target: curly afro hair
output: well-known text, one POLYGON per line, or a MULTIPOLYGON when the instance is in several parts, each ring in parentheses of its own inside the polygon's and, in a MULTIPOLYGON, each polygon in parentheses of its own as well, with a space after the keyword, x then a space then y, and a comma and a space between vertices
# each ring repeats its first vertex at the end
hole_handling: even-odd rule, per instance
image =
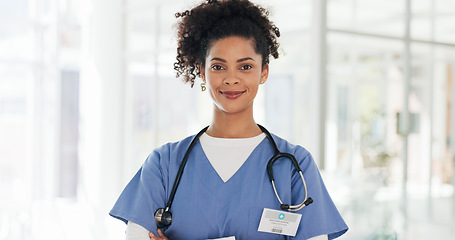
POLYGON ((178 44, 176 61, 173 66, 177 73, 177 77, 183 76, 184 82, 190 83, 192 88, 196 77, 200 77, 200 67, 205 64, 205 59, 211 44, 215 41, 226 37, 237 36, 253 40, 255 51, 262 56, 262 66, 269 62, 269 56, 279 57, 278 50, 279 46, 277 39, 280 35, 280 31, 268 18, 269 12, 265 9, 252 3, 247 0, 209 0, 191 9, 180 13, 176 13, 176 17, 181 19, 177 24, 177 38, 178 44))

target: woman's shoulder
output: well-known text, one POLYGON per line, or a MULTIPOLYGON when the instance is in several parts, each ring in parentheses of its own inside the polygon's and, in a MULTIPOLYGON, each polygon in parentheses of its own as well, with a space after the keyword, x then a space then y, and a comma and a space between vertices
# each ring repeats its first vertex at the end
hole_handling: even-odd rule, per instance
POLYGON ((186 137, 181 140, 173 142, 169 142, 155 148, 148 156, 144 163, 144 167, 155 166, 160 166, 160 168, 168 168, 170 164, 177 164, 182 159, 184 154, 189 146, 191 141, 194 137, 194 135, 186 137))
POLYGON ((301 145, 293 143, 277 135, 273 134, 272 133, 273 138, 275 141, 278 147, 281 152, 287 152, 296 155, 304 156, 307 155, 311 155, 309 151, 304 147, 301 145))
POLYGON ((188 147, 195 135, 192 135, 188 136, 183 138, 183 139, 176 141, 172 142, 168 142, 156 148, 155 151, 161 152, 164 151, 168 151, 183 148, 188 147))

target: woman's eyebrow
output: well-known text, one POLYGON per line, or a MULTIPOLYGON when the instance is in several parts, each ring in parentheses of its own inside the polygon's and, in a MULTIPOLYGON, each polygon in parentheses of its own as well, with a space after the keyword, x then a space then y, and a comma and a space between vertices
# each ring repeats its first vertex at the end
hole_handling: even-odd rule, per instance
POLYGON ((224 59, 215 57, 216 58, 213 58, 209 61, 215 61, 228 62, 224 59))
POLYGON ((238 60, 237 61, 237 62, 241 62, 250 60, 255 61, 254 59, 250 57, 245 57, 247 58, 242 58, 238 60))
MULTIPOLYGON (((255 61, 253 58, 249 57, 245 57, 245 58, 238 59, 237 62, 241 62, 250 60, 255 61)), ((211 61, 214 61, 227 62, 226 60, 221 58, 215 57, 216 58, 212 58, 211 61)))

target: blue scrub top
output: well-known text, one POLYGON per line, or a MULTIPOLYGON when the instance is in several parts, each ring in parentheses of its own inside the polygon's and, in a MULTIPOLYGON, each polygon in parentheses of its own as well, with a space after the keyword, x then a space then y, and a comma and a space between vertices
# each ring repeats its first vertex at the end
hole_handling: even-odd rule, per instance
MULTIPOLYGON (((267 174, 266 166, 268 161, 274 154, 270 141, 266 138, 260 143, 241 167, 227 182, 223 182, 205 155, 199 141, 195 145, 190 155, 184 171, 171 208, 172 216, 172 225, 165 231, 165 235, 172 240, 192 240, 209 239, 233 236, 238 240, 306 239, 317 236, 327 234, 329 239, 333 239, 345 233, 348 229, 327 191, 316 165, 310 153, 302 147, 290 144, 285 140, 273 135, 280 151, 293 154, 299 162, 305 178, 308 190, 308 194, 315 202, 297 212, 302 215, 297 235, 293 238, 269 233, 257 232, 263 209, 268 208, 280 210, 280 204, 275 195, 267 174)), ((141 168, 125 188, 112 209, 110 215, 125 222, 133 221, 157 235, 157 229, 154 219, 154 213, 159 208, 164 208, 168 199, 178 170, 183 157, 193 137, 191 136, 179 142, 166 144, 151 153, 141 168)), ((295 205, 300 204, 304 198, 304 188, 300 177, 289 159, 283 158, 276 161, 273 166, 275 182, 279 195, 283 202, 295 205)))

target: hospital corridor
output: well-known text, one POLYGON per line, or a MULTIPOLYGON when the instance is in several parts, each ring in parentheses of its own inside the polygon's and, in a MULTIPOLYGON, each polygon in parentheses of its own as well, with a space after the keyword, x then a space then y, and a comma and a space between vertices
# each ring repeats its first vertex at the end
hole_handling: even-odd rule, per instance
MULTIPOLYGON (((125 240, 126 224, 108 215, 122 191, 154 149, 167 143, 173 143, 195 134, 211 123, 213 107, 209 91, 201 91, 201 78, 196 78, 194 87, 178 78, 174 69, 177 55, 176 15, 206 0, 0 0, 0 240, 125 240)), ((269 17, 280 30, 278 59, 271 58, 267 81, 260 85, 254 104, 254 120, 276 135, 303 147, 311 153, 331 198, 349 228, 339 240, 455 240, 455 0, 249 0, 265 7, 270 13, 269 17)), ((265 166, 256 171, 265 171, 265 166)))

